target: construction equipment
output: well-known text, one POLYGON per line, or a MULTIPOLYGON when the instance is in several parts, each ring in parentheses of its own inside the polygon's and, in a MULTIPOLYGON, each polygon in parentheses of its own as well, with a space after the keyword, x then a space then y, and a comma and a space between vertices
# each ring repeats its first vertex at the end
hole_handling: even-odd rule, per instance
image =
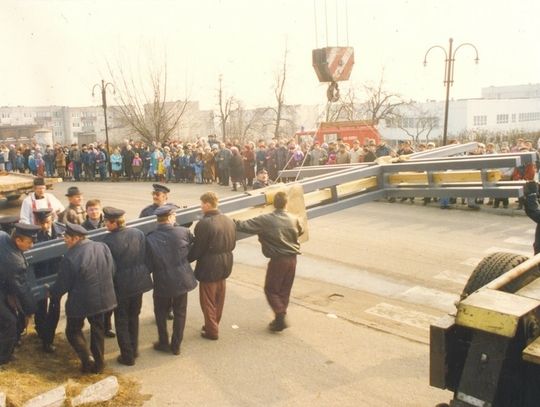
POLYGON ((378 145, 381 139, 380 134, 372 121, 366 120, 358 120, 354 121, 321 122, 316 130, 304 130, 296 132, 295 137, 297 143, 308 142, 311 144, 316 141, 322 145, 323 143, 340 142, 348 143, 350 146, 354 141, 358 141, 362 145, 366 145, 368 140, 372 140, 378 145))
MULTIPOLYGON (((4 198, 10 201, 15 201, 23 194, 30 192, 33 188, 33 181, 36 177, 30 174, 24 174, 8 172, 0 173, 0 198, 4 198)), ((47 188, 51 188, 54 183, 61 182, 62 178, 45 178, 45 183, 47 188)))
MULTIPOLYGON (((453 407, 538 406, 540 349, 540 280, 536 280, 540 255, 531 259, 506 253, 496 253, 484 259, 472 274, 457 308, 456 315, 447 317, 431 327, 431 353, 430 384, 434 386, 454 391, 453 407)), ((478 156, 462 154, 476 149, 477 142, 461 145, 450 145, 396 159, 387 157, 374 163, 303 167, 282 171, 282 177, 299 179, 294 183, 281 185, 230 197, 220 201, 220 210, 235 217, 250 217, 271 209, 272 198, 277 188, 301 198, 294 201, 303 203, 296 209, 297 213, 309 219, 378 199, 401 197, 522 197, 524 182, 502 181, 499 168, 518 167, 536 161, 536 153, 527 152, 478 156)), ((37 244, 25 254, 30 264, 60 256, 66 251, 64 241, 58 240, 37 244)), ((177 223, 184 224, 195 221, 201 212, 198 205, 177 210, 177 223)), ((55 275, 36 280, 31 271, 29 278, 35 297, 40 298, 46 294, 44 284, 54 283, 55 275)), ((156 227, 155 216, 129 221, 127 225, 148 232, 156 227)), ((90 233, 90 239, 100 240, 107 232, 102 229, 90 233)))

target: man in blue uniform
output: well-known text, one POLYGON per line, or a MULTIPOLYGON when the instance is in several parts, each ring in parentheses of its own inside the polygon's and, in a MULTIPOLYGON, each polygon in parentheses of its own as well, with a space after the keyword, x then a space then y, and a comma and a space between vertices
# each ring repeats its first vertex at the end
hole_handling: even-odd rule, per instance
POLYGON ((114 312, 116 333, 121 354, 117 359, 119 363, 130 366, 135 365, 135 359, 138 355, 139 316, 142 304, 142 297, 144 292, 151 290, 153 286, 149 271, 145 263, 146 247, 145 236, 143 232, 135 228, 125 228, 125 211, 111 207, 104 207, 103 211, 106 229, 111 233, 105 236, 103 242, 109 247, 116 266, 116 272, 114 276, 115 288, 118 304, 114 312))
POLYGON ((159 341, 154 344, 154 349, 165 352, 171 352, 175 355, 180 354, 180 346, 182 341, 186 318, 187 300, 188 292, 194 289, 197 285, 195 277, 187 258, 193 239, 189 229, 181 226, 175 226, 176 216, 174 211, 178 208, 173 205, 164 205, 156 210, 157 222, 157 229, 146 236, 147 248, 147 264, 153 275, 154 283, 153 297, 154 301, 154 311, 158 332, 159 341), (171 307, 173 312, 173 327, 170 342, 167 327, 167 314, 171 307))
POLYGON ((81 369, 83 373, 101 373, 104 368, 104 313, 113 310, 117 304, 114 288, 113 277, 115 270, 114 260, 108 247, 104 244, 85 239, 88 231, 81 226, 76 224, 67 223, 64 239, 68 249, 60 264, 60 268, 56 282, 50 289, 50 296, 59 298, 66 293, 68 294, 65 309, 67 319, 66 328, 66 337, 80 359, 82 364, 81 369), (85 319, 90 323, 90 349, 82 332, 85 319), (93 357, 93 363, 90 357, 90 350, 93 357))
POLYGON ((149 205, 142 210, 139 216, 139 218, 150 216, 154 215, 156 209, 164 205, 168 204, 168 193, 170 193, 170 189, 163 185, 157 183, 152 185, 153 187, 152 196, 153 204, 149 205))
POLYGON ((39 227, 34 225, 16 223, 12 236, 0 230, 0 328, 0 365, 7 363, 11 360, 17 340, 17 313, 22 313, 27 317, 35 312, 35 303, 28 284, 26 276, 28 265, 23 253, 31 248, 39 227))
MULTIPOLYGON (((47 353, 52 353, 56 350, 53 345, 56 328, 58 324, 60 313, 60 302, 58 298, 45 298, 38 301, 34 318, 36 331, 42 342, 43 350, 47 353)), ((52 209, 46 208, 34 211, 34 217, 41 229, 37 232, 36 242, 39 243, 61 238, 65 228, 60 224, 53 221, 53 214, 52 209)), ((36 278, 41 278, 55 274, 58 272, 61 256, 34 264, 34 273, 36 278)))

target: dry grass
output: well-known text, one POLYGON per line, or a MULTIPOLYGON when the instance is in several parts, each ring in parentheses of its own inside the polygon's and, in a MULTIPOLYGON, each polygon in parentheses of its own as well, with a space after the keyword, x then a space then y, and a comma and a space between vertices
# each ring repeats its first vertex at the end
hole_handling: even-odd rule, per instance
MULTIPOLYGON (((141 385, 135 379, 115 373, 107 369, 101 374, 83 375, 80 371, 80 363, 74 352, 61 333, 56 336, 55 343, 57 350, 54 354, 47 354, 41 351, 41 343, 35 333, 31 333, 23 338, 23 345, 15 351, 16 360, 4 366, 0 371, 0 391, 7 393, 7 407, 19 407, 26 401, 38 395, 61 385, 66 385, 66 392, 69 398, 79 394, 83 388, 113 374, 117 377, 120 386, 117 396, 109 402, 91 404, 94 406, 108 406, 113 407, 140 406, 152 396, 140 394, 141 385)), ((66 405, 71 405, 68 401, 66 405)))

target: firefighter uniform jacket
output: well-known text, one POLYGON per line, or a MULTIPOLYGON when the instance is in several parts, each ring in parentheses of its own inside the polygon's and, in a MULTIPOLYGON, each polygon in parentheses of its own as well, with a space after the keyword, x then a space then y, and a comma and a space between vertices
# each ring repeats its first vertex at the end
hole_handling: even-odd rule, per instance
POLYGON ((114 309, 117 304, 114 288, 113 277, 115 270, 114 260, 109 249, 105 244, 88 240, 83 240, 69 249, 60 263, 58 276, 54 285, 49 289, 52 296, 60 297, 67 292, 68 296, 65 308, 67 317, 81 318, 100 314, 114 309))
POLYGON ((147 265, 153 275, 154 285, 154 295, 161 297, 176 297, 194 289, 198 285, 187 257, 193 238, 189 229, 179 226, 175 226, 168 224, 158 224, 156 230, 149 233, 146 237, 147 255, 147 265))
POLYGON ((28 284, 26 275, 28 264, 23 254, 13 242, 11 237, 6 233, 0 230, 0 302, 6 304, 8 295, 16 297, 21 307, 24 314, 31 315, 35 310, 35 302, 28 284))
POLYGON ((153 285, 149 270, 145 264, 146 244, 144 232, 134 228, 120 228, 106 235, 103 241, 109 248, 115 261, 116 271, 114 278, 115 288, 118 301, 119 300, 146 292, 152 289, 153 285))

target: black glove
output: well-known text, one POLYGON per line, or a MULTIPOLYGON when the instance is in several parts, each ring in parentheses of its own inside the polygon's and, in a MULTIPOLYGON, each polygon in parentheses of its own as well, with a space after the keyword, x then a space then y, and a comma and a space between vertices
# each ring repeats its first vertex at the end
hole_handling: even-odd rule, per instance
POLYGON ((525 195, 536 194, 538 193, 538 184, 534 181, 528 181, 524 186, 524 193, 525 195))

